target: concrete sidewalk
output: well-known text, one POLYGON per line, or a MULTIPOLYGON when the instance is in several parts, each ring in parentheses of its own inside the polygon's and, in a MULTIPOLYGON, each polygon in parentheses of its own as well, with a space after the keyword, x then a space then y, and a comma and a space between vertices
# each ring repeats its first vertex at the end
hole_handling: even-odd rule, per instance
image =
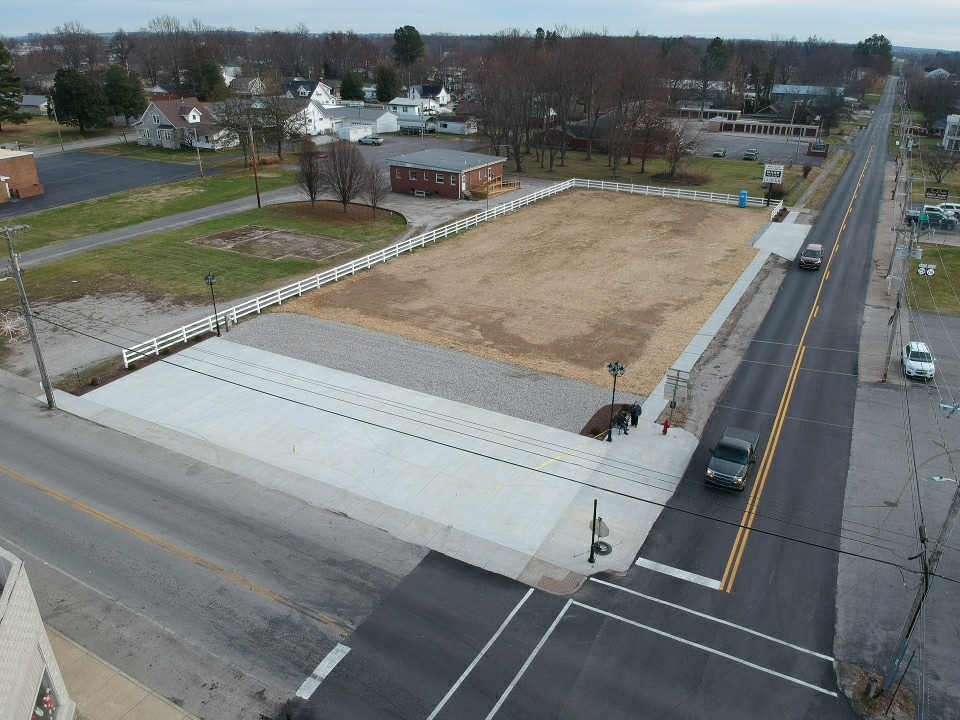
POLYGON ((600 570, 627 571, 665 502, 670 498, 697 444, 696 437, 680 429, 663 436, 652 415, 634 433, 609 443, 220 339, 210 339, 81 397, 58 393, 57 402, 63 410, 233 472, 261 484, 385 530, 397 537, 543 589, 573 591, 587 575, 600 570), (593 499, 597 497, 615 552, 594 565, 587 563, 593 499))
POLYGON ((197 718, 151 690, 102 659, 91 653, 50 626, 45 627, 70 696, 77 705, 76 720, 197 720, 197 718))

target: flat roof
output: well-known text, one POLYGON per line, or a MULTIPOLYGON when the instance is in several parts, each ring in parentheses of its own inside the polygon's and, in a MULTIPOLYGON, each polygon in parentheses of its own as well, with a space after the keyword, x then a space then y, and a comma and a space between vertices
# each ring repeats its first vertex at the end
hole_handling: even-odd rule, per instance
POLYGON ((430 149, 394 157, 387 159, 388 164, 397 166, 415 168, 443 170, 449 172, 463 172, 505 162, 505 158, 461 151, 442 149, 430 149))

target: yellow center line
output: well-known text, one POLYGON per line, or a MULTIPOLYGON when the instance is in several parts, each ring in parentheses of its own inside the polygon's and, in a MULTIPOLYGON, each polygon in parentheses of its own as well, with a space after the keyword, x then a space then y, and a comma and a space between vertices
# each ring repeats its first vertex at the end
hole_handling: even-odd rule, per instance
MULTIPOLYGON (((846 227, 846 222, 851 214, 856 194, 850 201, 823 276, 802 334, 774 422, 769 441, 766 446, 754 486, 749 497, 721 582, 721 590, 731 594, 753 523, 756 517, 761 497, 775 456, 783 425, 785 421, 799 372, 806 350, 804 343, 812 322, 818 312, 820 299, 841 237, 846 227)), ((871 160, 873 149, 872 147, 857 184, 859 189, 871 160)))
POLYGON ((19 482, 37 490, 62 503, 143 541, 202 568, 224 580, 267 599, 314 618, 334 631, 347 635, 349 631, 332 618, 286 598, 271 590, 175 545, 43 485, 38 482, 0 464, 0 472, 19 482))

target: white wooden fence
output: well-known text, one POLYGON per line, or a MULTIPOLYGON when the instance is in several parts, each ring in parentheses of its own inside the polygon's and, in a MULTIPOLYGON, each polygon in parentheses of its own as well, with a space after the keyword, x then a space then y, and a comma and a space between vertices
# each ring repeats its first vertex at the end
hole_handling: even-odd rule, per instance
MULTIPOLYGON (((218 322, 223 325, 236 323, 239 318, 256 313, 294 297, 300 297, 306 292, 339 280, 410 251, 514 211, 527 205, 576 187, 727 204, 739 204, 739 196, 733 195, 582 179, 571 179, 532 193, 400 242, 363 257, 238 304, 202 319, 123 350, 124 366, 178 344, 187 343, 192 337, 215 330, 218 322)), ((748 198, 747 203, 749 207, 764 207, 765 201, 761 198, 748 198)), ((782 206, 782 202, 772 209, 771 219, 782 206)))

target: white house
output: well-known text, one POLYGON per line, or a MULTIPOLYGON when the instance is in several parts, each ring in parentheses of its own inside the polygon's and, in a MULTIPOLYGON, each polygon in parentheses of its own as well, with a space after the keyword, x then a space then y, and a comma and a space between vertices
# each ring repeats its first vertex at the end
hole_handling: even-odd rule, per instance
POLYGON ((465 115, 447 114, 440 114, 435 118, 437 125, 437 131, 441 133, 464 135, 474 134, 478 132, 477 122, 474 117, 465 115))
POLYGON ((406 98, 398 97, 390 101, 388 108, 391 112, 397 114, 400 128, 411 127, 419 128, 423 124, 425 116, 433 116, 439 113, 439 107, 436 102, 428 99, 412 100, 406 98))
POLYGON ((213 117, 194 96, 175 100, 153 100, 139 120, 132 125, 136 130, 138 144, 177 149, 183 147, 198 147, 202 149, 220 149, 237 144, 226 139, 229 135, 216 126, 213 117))
POLYGON ((308 99, 318 103, 322 108, 336 107, 340 104, 331 87, 321 82, 309 81, 299 77, 283 78, 283 83, 286 90, 286 97, 308 99))
POLYGON ((411 100, 424 101, 431 101, 439 106, 445 106, 449 104, 451 100, 451 96, 442 84, 425 84, 423 85, 414 85, 409 88, 407 97, 411 100))
POLYGON ((24 94, 19 106, 19 111, 36 116, 46 117, 49 104, 49 100, 46 96, 40 95, 30 95, 24 94))
POLYGON ((946 117, 946 124, 942 144, 943 148, 950 151, 960 151, 960 114, 953 114, 946 117))
POLYGON ((264 95, 268 92, 266 86, 259 77, 241 77, 237 76, 230 79, 228 85, 231 93, 238 97, 247 98, 264 95))

